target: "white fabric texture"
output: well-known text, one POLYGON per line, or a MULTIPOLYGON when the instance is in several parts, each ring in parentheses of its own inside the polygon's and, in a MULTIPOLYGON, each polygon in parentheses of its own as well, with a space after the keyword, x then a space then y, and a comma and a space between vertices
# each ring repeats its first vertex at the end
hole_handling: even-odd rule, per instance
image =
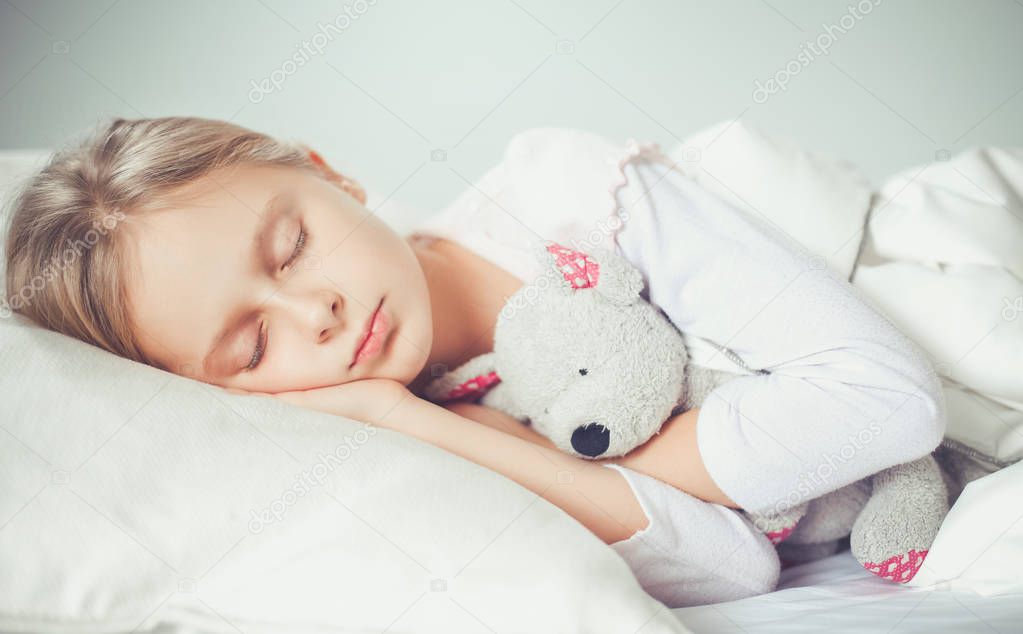
POLYGON ((849 551, 782 571, 777 592, 727 603, 672 610, 686 626, 697 632, 719 634, 860 634, 868 632, 945 634, 984 633, 992 634, 1018 632, 1023 621, 1023 604, 1017 595, 982 596, 968 590, 941 585, 932 589, 901 586, 865 573, 849 551))
MULTIPOLYGON (((935 586, 960 591, 969 591, 988 596, 1023 592, 1023 576, 1019 573, 1023 562, 1023 512, 1019 504, 1019 495, 1023 488, 1023 462, 1018 462, 968 484, 945 519, 925 562, 909 585, 916 586, 935 586)), ((1023 603, 1018 612, 1018 623, 1023 623, 1023 603)))
POLYGON ((611 544, 612 548, 627 561, 646 591, 671 608, 714 603, 754 596, 772 591, 778 579, 779 561, 772 544, 745 517, 724 506, 706 503, 646 475, 616 464, 603 465, 618 471, 626 478, 649 520, 649 525, 627 539, 611 544))
POLYGON ((505 477, 403 434, 288 405, 274 399, 236 395, 126 360, 13 317, 0 318, 0 587, 0 632, 307 632, 477 632, 481 630, 531 632, 687 632, 662 605, 643 591, 623 560, 568 514, 505 477))
POLYGON ((1003 465, 1023 458, 1023 148, 975 147, 944 160, 908 169, 885 181, 870 213, 868 241, 852 282, 873 298, 905 332, 911 332, 932 358, 945 383, 949 417, 948 437, 983 451, 1003 465))

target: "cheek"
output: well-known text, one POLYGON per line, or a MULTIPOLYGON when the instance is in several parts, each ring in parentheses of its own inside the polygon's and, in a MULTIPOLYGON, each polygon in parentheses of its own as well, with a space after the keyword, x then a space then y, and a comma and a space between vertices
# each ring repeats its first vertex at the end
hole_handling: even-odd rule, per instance
POLYGON ((361 238, 346 257, 346 262, 357 274, 367 279, 359 282, 368 287, 398 290, 405 286, 411 286, 418 281, 415 276, 418 272, 419 265, 411 251, 401 240, 388 231, 381 231, 369 228, 364 225, 351 238, 361 238))
POLYGON ((360 230, 356 230, 351 236, 338 246, 324 263, 325 271, 335 271, 341 278, 333 278, 341 287, 340 291, 355 294, 360 292, 375 291, 400 290, 408 276, 407 264, 387 243, 372 239, 368 234, 360 236, 360 230))
POLYGON ((291 324, 286 323, 277 327, 270 344, 271 348, 272 362, 267 365, 266 371, 260 378, 269 382, 278 389, 305 389, 327 377, 336 376, 343 368, 343 359, 330 357, 328 349, 315 347, 307 337, 303 336, 302 332, 291 324))

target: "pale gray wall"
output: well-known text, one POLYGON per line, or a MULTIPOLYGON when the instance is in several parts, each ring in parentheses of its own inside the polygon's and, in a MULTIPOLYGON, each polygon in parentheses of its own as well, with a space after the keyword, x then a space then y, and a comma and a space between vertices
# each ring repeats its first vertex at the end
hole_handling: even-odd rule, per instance
POLYGON ((373 3, 255 1, 37 2, 0 0, 0 148, 50 147, 107 116, 149 116, 188 114, 230 119, 257 129, 309 142, 378 192, 392 192, 405 203, 430 209, 441 206, 466 186, 459 174, 472 179, 496 161, 511 134, 530 126, 551 125, 589 128, 619 140, 634 137, 670 144, 705 125, 739 115, 819 151, 842 156, 862 166, 875 182, 895 171, 934 159, 935 152, 982 144, 1023 145, 1023 3, 1011 1, 884 1, 835 37, 828 51, 794 73, 785 91, 754 100, 755 80, 765 81, 797 58, 803 43, 825 34, 825 24, 841 27, 848 1, 788 1, 674 2, 670 0, 516 0, 377 0, 373 3), (346 4, 357 18, 329 40, 274 91, 256 102, 251 82, 269 76, 318 31, 318 25, 333 22, 346 4), (446 150, 446 162, 429 160, 435 148, 446 150))

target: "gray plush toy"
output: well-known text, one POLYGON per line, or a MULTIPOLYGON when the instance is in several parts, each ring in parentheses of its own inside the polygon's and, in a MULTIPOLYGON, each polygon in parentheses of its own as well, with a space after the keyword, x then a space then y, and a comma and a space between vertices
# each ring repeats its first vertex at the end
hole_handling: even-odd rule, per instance
MULTIPOLYGON (((544 267, 544 276, 524 286, 508 300, 495 326, 494 351, 474 359, 430 382, 424 395, 435 403, 468 398, 504 412, 528 424, 563 451, 591 459, 621 456, 650 439, 671 416, 701 405, 715 387, 739 375, 690 364, 683 336, 665 315, 642 297, 644 282, 638 269, 608 249, 596 248, 584 253, 550 241, 537 245, 535 253, 544 267)), ((854 556, 873 574, 899 582, 909 581, 918 570, 949 507, 943 474, 930 454, 912 463, 899 465, 804 504, 768 515, 746 514, 773 543, 786 542, 778 548, 785 560, 800 561, 836 552, 845 537, 849 537, 854 556)))

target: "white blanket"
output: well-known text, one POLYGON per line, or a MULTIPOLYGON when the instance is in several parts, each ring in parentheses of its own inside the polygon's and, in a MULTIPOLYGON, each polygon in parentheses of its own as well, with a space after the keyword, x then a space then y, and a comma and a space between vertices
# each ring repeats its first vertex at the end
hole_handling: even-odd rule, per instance
POLYGON ((949 419, 948 436, 981 450, 1003 464, 1023 458, 1023 197, 1023 148, 975 147, 948 160, 910 168, 889 179, 881 189, 870 216, 868 240, 853 282, 883 308, 895 322, 929 352, 945 382, 949 419))

